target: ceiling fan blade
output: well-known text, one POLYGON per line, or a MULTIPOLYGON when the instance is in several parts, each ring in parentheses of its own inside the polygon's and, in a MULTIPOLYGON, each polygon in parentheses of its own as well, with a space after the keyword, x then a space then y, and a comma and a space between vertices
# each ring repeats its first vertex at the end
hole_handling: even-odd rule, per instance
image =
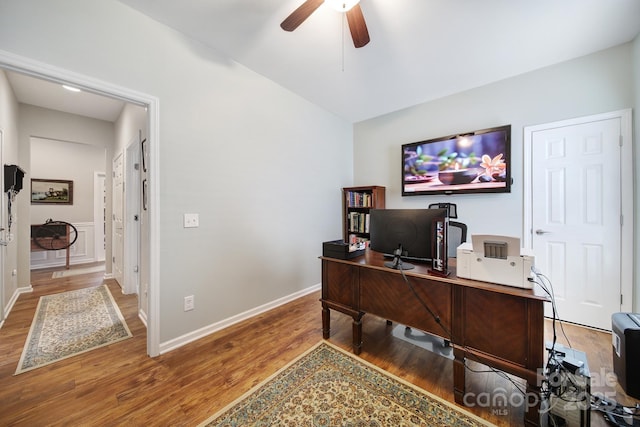
POLYGON ((293 31, 309 17, 325 0, 306 0, 303 4, 293 11, 280 25, 283 30, 288 31, 293 31))
POLYGON ((362 11, 359 4, 357 4, 347 12, 347 18, 350 30, 355 47, 358 48, 365 46, 370 40, 368 31, 362 11))

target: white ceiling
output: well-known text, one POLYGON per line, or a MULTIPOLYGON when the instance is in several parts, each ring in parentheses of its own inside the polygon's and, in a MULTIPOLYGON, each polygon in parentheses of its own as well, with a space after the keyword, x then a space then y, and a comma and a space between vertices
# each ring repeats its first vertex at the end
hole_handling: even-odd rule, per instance
POLYGON ((13 90, 18 102, 93 118, 113 122, 117 119, 125 103, 120 100, 92 93, 87 91, 73 92, 64 89, 60 83, 48 81, 11 71, 5 70, 9 83, 13 90))
MULTIPOLYGON (((293 32, 284 32, 279 25, 303 0, 127 0, 119 0, 150 17, 194 38, 327 110, 353 123, 588 54, 633 40, 640 32, 640 0, 361 0, 361 6, 372 42, 362 48, 354 49, 342 14, 323 5, 293 32)), ((123 105, 121 101, 85 92, 78 94, 68 93, 55 84, 8 72, 8 77, 19 102, 114 121, 123 105)))
POLYGON ((147 15, 218 50, 227 56, 322 107, 351 121, 356 122, 598 51, 633 40, 640 31, 640 0, 361 0, 360 4, 367 24, 371 42, 361 49, 354 49, 347 29, 343 39, 343 14, 323 5, 293 32, 284 32, 279 25, 303 0, 119 0, 147 15))

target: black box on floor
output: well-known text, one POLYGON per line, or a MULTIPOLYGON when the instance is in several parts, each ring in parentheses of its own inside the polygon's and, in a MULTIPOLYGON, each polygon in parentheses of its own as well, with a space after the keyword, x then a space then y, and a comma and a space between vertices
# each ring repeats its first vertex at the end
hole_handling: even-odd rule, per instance
POLYGON ((551 389, 548 402, 549 426, 586 427, 591 426, 591 408, 589 396, 591 396, 591 378, 586 353, 572 348, 565 347, 557 343, 547 342, 546 347, 548 351, 547 375, 551 389))
POLYGON ((640 363, 637 362, 640 360, 640 314, 628 313, 613 313, 612 320, 613 367, 619 383, 623 389, 629 396, 640 399, 640 363))
POLYGON ((357 257, 362 255, 365 253, 365 249, 357 250, 349 252, 349 244, 348 244, 341 240, 335 240, 333 241, 323 242, 323 256, 328 257, 340 259, 349 259, 357 257))

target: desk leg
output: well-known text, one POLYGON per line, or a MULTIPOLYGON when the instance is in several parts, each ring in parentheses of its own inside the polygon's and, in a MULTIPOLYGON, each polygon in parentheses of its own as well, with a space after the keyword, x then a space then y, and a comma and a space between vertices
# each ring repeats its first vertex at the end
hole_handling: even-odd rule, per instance
MULTIPOLYGON (((70 267, 70 248, 71 247, 67 246, 66 251, 66 269, 69 269, 70 267)), ((68 224, 66 227, 66 242, 64 242, 68 244, 71 240, 70 239, 70 228, 68 224)))
POLYGON ((454 346, 453 352, 454 352, 454 363, 453 367, 454 381, 454 392, 455 402, 459 404, 464 406, 465 384, 465 352, 461 349, 454 346))
POLYGON ((354 354, 358 355, 361 351, 362 345, 362 320, 363 313, 353 317, 352 329, 353 341, 352 345, 354 354))
POLYGON ((322 304, 322 330, 323 338, 327 340, 330 336, 330 309, 324 304, 322 304))

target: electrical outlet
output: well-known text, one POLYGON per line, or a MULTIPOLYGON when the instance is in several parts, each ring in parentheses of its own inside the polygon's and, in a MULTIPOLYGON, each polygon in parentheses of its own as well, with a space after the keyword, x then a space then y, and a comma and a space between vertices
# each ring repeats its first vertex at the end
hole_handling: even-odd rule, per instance
POLYGON ((188 296, 185 296, 184 299, 184 311, 189 311, 194 310, 194 296, 192 295, 188 296))
POLYGON ((183 219, 184 228, 195 228, 199 226, 199 215, 196 213, 185 213, 183 219))

